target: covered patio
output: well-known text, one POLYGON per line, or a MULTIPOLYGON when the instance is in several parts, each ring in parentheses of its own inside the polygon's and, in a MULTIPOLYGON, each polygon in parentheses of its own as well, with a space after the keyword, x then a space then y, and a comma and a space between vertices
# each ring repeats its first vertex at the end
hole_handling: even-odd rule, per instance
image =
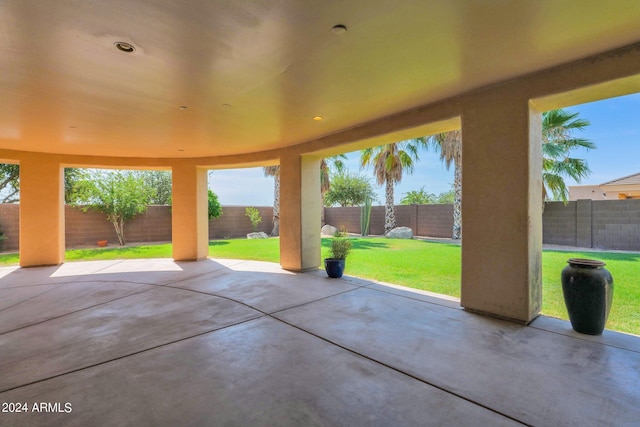
POLYGON ((636 338, 611 333, 592 339, 572 334, 566 323, 539 317, 541 303, 542 199, 541 113, 545 111, 640 91, 640 4, 637 0, 601 1, 404 0, 234 1, 115 0, 107 2, 8 0, 0 3, 0 161, 20 165, 20 268, 4 269, 0 285, 0 388, 3 402, 59 402, 72 404, 72 414, 0 414, 0 424, 90 424, 365 425, 467 424, 618 425, 638 423, 640 361, 636 338), (453 302, 355 280, 329 281, 316 275, 320 260, 320 161, 327 156, 452 130, 462 129, 463 140, 461 301, 453 302), (159 169, 172 171, 172 260, 65 264, 64 171, 65 167, 159 169), (280 266, 208 260, 207 170, 279 165, 280 169, 280 266))
POLYGON ((234 260, 210 260, 188 263, 158 260, 74 262, 56 268, 0 268, 0 401, 27 404, 28 413, 1 413, 1 425, 168 425, 361 426, 470 425, 611 426, 635 425, 640 418, 640 338, 608 331, 600 338, 573 333, 568 322, 542 317, 525 326, 467 312, 455 300, 346 276, 339 280, 328 279, 323 271, 295 273, 281 269, 277 264, 234 260), (32 410, 42 402, 54 404, 46 409, 32 410))

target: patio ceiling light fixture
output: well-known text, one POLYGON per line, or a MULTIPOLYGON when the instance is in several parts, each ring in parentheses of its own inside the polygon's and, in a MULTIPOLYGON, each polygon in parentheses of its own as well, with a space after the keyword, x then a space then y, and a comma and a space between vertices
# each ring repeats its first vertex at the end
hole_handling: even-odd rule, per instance
POLYGON ((114 43, 114 46, 119 50, 126 53, 132 53, 135 51, 135 47, 131 44, 126 42, 119 41, 114 43))
POLYGON ((332 27, 331 32, 335 35, 341 35, 347 32, 347 27, 344 25, 339 24, 332 27))

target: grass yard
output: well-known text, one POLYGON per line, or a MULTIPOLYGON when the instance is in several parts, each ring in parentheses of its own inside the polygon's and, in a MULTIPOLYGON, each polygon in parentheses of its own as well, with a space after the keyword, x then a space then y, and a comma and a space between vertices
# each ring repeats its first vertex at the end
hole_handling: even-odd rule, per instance
POLYGON ((167 244, 153 245, 119 247, 119 246, 100 248, 74 249, 66 251, 65 258, 66 261, 108 260, 121 259, 152 258, 172 258, 172 245, 168 242, 167 244))
MULTIPOLYGON (((352 251, 347 260, 346 274, 352 275, 453 296, 460 297, 460 279, 461 251, 458 245, 412 240, 393 240, 382 238, 354 238, 352 251)), ((640 254, 604 252, 572 252, 545 250, 543 254, 543 304, 542 311, 545 315, 568 319, 563 299, 559 274, 570 257, 595 258, 605 261, 615 280, 614 302, 606 328, 640 335, 640 254)), ((234 239, 209 242, 209 255, 214 258, 232 258, 279 262, 279 239, 234 239)), ((162 245, 83 249, 70 250, 66 252, 66 260, 101 260, 131 258, 154 258, 171 257, 171 243, 162 245)), ((0 254, 0 265, 16 264, 19 260, 17 254, 0 254)), ((322 258, 327 257, 331 239, 322 239, 322 258)))

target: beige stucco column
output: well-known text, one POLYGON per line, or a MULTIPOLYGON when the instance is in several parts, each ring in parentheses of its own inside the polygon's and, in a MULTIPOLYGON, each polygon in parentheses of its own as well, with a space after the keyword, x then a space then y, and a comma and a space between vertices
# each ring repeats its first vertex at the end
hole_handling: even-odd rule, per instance
POLYGON ((288 270, 299 271, 314 269, 320 265, 320 229, 321 225, 320 168, 320 158, 301 156, 294 153, 285 153, 280 160, 280 262, 283 268, 288 270))
POLYGON ((21 161, 20 166, 20 235, 19 239, 20 253, 20 266, 27 267, 45 265, 58 265, 64 261, 65 251, 64 199, 63 170, 59 162, 51 160, 45 156, 35 155, 21 161))
POLYGON ((174 260, 181 261, 205 259, 208 255, 208 241, 209 237, 208 228, 207 183, 207 170, 190 165, 174 165, 172 169, 172 233, 173 255, 174 260))
POLYGON ((461 305, 467 309, 527 323, 538 315, 541 305, 542 198, 541 181, 541 115, 531 107, 528 101, 505 89, 498 89, 477 93, 465 104, 462 119, 463 151, 463 196, 462 211, 463 225, 461 305))

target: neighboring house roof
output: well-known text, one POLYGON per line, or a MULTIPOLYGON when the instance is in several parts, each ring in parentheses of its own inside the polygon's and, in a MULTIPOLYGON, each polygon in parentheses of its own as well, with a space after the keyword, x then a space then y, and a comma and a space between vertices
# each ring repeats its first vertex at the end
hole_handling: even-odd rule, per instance
POLYGON ((613 180, 600 184, 601 186, 608 185, 629 185, 640 184, 640 173, 636 173, 636 174, 629 175, 624 177, 613 180))

